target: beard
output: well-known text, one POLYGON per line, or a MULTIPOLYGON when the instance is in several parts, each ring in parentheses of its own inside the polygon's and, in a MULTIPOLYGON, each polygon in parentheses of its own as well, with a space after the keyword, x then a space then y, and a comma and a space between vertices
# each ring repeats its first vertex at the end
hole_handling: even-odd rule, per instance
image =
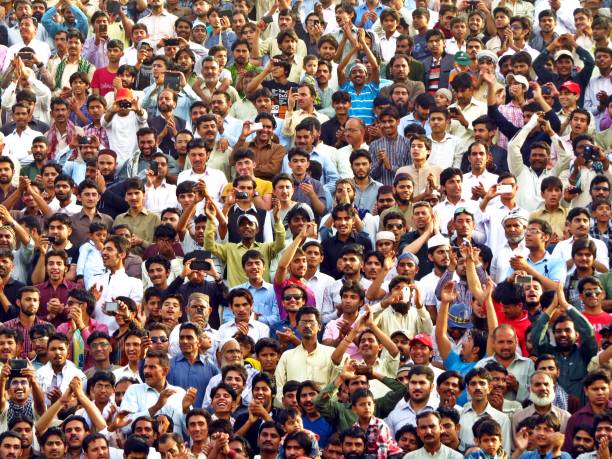
POLYGON ((554 400, 555 396, 554 392, 550 392, 549 396, 545 396, 541 397, 534 393, 535 392, 530 392, 529 395, 529 400, 536 406, 541 407, 551 405, 554 400))
POLYGON ((507 237, 507 241, 510 243, 515 244, 517 244, 523 241, 524 239, 524 233, 523 235, 510 237, 507 237))
POLYGON ((407 303, 399 302, 401 303, 394 303, 390 305, 393 309, 393 310, 403 315, 407 313, 409 308, 409 304, 407 303))
POLYGON ((346 453, 342 456, 344 456, 344 459, 362 459, 364 455, 363 453, 349 452, 351 453, 346 453))

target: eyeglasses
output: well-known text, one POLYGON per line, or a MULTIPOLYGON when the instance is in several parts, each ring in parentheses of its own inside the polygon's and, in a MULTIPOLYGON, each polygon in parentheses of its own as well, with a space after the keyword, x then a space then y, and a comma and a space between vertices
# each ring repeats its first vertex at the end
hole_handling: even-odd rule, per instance
POLYGON ((13 379, 10 384, 12 386, 28 386, 29 384, 28 380, 21 380, 13 379))
POLYGON ((319 323, 315 320, 301 320, 297 323, 300 325, 316 325, 319 323))
POLYGON ((387 230, 388 229, 401 229, 405 226, 401 223, 395 224, 390 223, 386 225, 387 230))
POLYGON ((155 336, 150 338, 151 342, 155 344, 168 342, 168 338, 167 337, 159 336, 155 336))
POLYGON ((542 230, 541 230, 537 228, 527 228, 526 231, 527 234, 536 234, 543 233, 542 230))
POLYGON ((513 24, 509 27, 513 30, 522 30, 522 25, 518 24, 513 24))
POLYGON ((107 342, 103 342, 99 343, 94 343, 89 347, 92 349, 103 349, 108 347, 111 345, 107 342))
POLYGON ((602 292, 603 291, 599 288, 594 288, 596 289, 585 289, 584 291, 584 295, 587 297, 592 297, 600 295, 602 292))
POLYGON ((289 301, 292 299, 298 300, 303 299, 303 295, 301 294, 284 294, 283 296, 283 300, 285 301, 289 301))
POLYGON ((610 190, 610 188, 601 186, 594 186, 592 189, 592 190, 597 191, 602 191, 609 192, 610 190))

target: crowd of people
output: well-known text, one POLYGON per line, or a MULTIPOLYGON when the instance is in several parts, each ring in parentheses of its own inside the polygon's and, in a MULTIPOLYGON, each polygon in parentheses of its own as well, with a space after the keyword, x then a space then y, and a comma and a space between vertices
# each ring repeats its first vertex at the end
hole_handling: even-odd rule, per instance
POLYGON ((169 0, 1 0, 0 17, 0 459, 177 459, 610 459, 612 452, 612 200, 612 25, 610 0, 169 0))

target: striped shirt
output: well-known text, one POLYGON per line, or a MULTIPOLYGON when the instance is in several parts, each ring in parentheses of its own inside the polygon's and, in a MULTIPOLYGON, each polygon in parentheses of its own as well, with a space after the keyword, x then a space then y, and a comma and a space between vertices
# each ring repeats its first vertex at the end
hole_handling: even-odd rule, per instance
POLYGON ((428 82, 427 87, 428 92, 433 95, 439 88, 440 79, 441 71, 441 58, 436 61, 432 61, 430 69, 428 82))
POLYGON ((343 84, 341 89, 348 92, 351 98, 351 107, 349 111, 349 117, 355 117, 359 118, 367 125, 374 123, 375 119, 373 108, 373 104, 374 98, 379 94, 379 86, 373 82, 366 83, 358 94, 352 81, 348 81, 343 84))
POLYGON ((383 137, 372 142, 369 149, 372 160, 372 168, 370 176, 375 180, 381 181, 384 185, 392 185, 396 172, 398 168, 412 164, 412 159, 410 156, 410 143, 404 136, 398 136, 394 139, 383 137), (391 170, 386 169, 383 164, 378 159, 377 152, 384 149, 391 165, 391 170))

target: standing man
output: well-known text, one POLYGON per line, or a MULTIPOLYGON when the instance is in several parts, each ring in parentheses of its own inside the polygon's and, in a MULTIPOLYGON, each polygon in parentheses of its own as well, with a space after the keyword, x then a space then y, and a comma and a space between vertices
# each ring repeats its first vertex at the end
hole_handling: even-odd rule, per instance
POLYGON ((410 153, 410 142, 404 137, 399 135, 397 128, 400 118, 399 112, 394 107, 390 107, 383 110, 379 116, 379 121, 382 127, 383 137, 372 142, 369 149, 372 160, 372 170, 370 175, 373 179, 378 180, 385 185, 392 185, 398 168, 412 164, 410 153))
POLYGON ((463 458, 463 454, 448 447, 441 442, 441 417, 439 413, 435 411, 428 411, 417 414, 416 419, 417 434, 423 444, 423 447, 411 452, 404 456, 405 459, 418 459, 429 456, 450 459, 459 459, 463 458))

